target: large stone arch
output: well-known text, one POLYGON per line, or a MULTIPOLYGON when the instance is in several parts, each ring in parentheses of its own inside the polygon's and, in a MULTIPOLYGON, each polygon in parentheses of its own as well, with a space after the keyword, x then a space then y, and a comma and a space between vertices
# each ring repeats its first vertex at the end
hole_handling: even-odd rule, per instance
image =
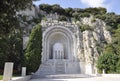
POLYGON ((75 46, 76 48, 75 41, 76 41, 73 33, 67 28, 63 26, 51 26, 53 27, 48 27, 43 33, 43 41, 42 39, 43 45, 42 60, 42 62, 47 62, 45 61, 53 59, 52 56, 53 58, 52 53, 53 55, 52 51, 53 49, 52 48, 55 43, 62 43, 64 47, 65 58, 68 60, 69 60, 73 61, 75 56, 75 46))
POLYGON ((81 66, 79 61, 77 59, 77 42, 76 35, 77 34, 73 33, 74 29, 72 32, 70 28, 64 26, 60 26, 58 25, 56 26, 52 26, 44 28, 42 29, 44 30, 42 36, 43 34, 42 41, 42 47, 43 45, 42 54, 42 62, 38 70, 35 74, 37 77, 38 75, 38 77, 47 75, 52 74, 73 74, 80 73, 82 67, 83 69, 85 68, 81 66), (64 56, 62 55, 63 53, 64 55, 64 56), (59 57, 60 56, 62 57, 59 57))

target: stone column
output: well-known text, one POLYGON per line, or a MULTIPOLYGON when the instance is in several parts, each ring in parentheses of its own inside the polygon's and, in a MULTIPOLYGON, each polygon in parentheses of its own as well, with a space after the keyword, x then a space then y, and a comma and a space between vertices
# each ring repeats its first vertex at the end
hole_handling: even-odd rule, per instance
POLYGON ((11 62, 6 62, 4 68, 3 81, 11 81, 12 77, 13 69, 13 63, 11 62))
POLYGON ((102 74, 105 74, 105 69, 103 69, 102 72, 102 74))
POLYGON ((93 74, 93 65, 91 63, 87 63, 89 64, 86 64, 86 72, 84 73, 89 74, 93 74))
POLYGON ((56 59, 58 59, 58 51, 57 49, 56 59))
POLYGON ((22 67, 22 72, 21 76, 26 76, 26 67, 22 67))
POLYGON ((53 59, 55 59, 55 53, 56 53, 53 49, 53 59))
POLYGON ((62 51, 60 51, 60 59, 62 59, 62 51))

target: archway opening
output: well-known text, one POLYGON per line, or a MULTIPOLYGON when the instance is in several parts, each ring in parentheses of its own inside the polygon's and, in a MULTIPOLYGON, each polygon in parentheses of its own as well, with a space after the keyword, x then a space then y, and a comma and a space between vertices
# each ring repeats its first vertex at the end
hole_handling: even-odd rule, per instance
POLYGON ((59 32, 58 32, 56 33, 55 33, 48 38, 48 41, 49 39, 47 46, 48 44, 49 54, 49 59, 67 59, 68 57, 70 47, 69 49, 70 46, 69 45, 68 37, 67 37, 63 34, 59 32))
POLYGON ((53 59, 65 59, 64 52, 64 48, 62 44, 60 43, 55 43, 53 46, 53 59))

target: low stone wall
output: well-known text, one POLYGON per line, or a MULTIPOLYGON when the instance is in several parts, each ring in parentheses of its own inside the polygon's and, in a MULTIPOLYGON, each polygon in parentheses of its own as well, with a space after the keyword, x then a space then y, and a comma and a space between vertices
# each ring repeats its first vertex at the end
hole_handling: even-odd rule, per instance
POLYGON ((120 74, 102 74, 102 77, 120 77, 120 74))
POLYGON ((30 80, 31 76, 31 75, 23 77, 18 77, 12 78, 12 80, 10 81, 26 81, 30 80))

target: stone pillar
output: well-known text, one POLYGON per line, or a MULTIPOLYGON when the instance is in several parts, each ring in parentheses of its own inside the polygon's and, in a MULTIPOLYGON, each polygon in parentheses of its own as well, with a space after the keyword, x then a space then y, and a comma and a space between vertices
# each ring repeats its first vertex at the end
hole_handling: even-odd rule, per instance
POLYGON ((85 74, 86 69, 85 62, 83 62, 81 61, 79 65, 80 65, 80 70, 81 74, 85 74))
POLYGON ((55 51, 53 49, 53 59, 55 59, 55 51))
POLYGON ((11 81, 12 77, 13 69, 13 63, 11 62, 6 62, 4 68, 3 81, 11 81))
POLYGON ((98 71, 96 67, 95 68, 95 74, 98 74, 98 71))
POLYGON ((102 72, 102 74, 105 74, 105 69, 103 69, 102 72))
POLYGON ((58 58, 58 50, 56 50, 57 52, 55 55, 57 60, 58 58))
POLYGON ((26 67, 22 67, 22 72, 21 76, 26 76, 26 67))
POLYGON ((93 74, 93 65, 91 63, 87 63, 89 64, 86 64, 86 74, 93 74))

